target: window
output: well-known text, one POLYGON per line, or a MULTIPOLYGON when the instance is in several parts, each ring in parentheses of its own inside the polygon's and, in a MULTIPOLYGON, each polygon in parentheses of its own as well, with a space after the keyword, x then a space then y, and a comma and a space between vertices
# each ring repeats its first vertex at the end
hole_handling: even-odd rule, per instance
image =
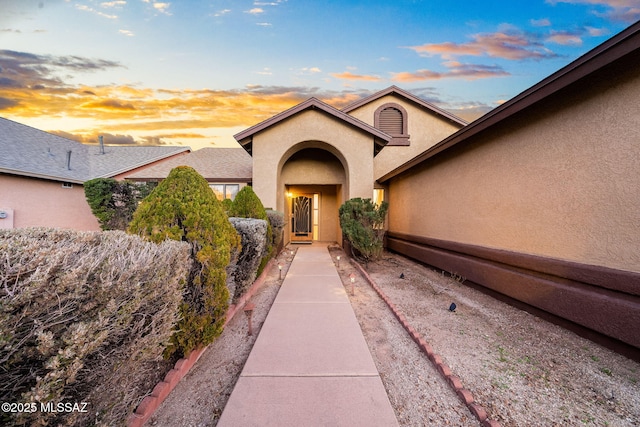
POLYGON ((239 191, 240 184, 209 184, 210 187, 215 194, 218 199, 221 200, 225 199, 229 199, 233 200, 239 191))
POLYGON ((388 145, 408 145, 410 144, 408 132, 408 119, 406 110, 398 104, 392 103, 388 103, 379 107, 374 114, 374 127, 392 136, 392 139, 388 145))
POLYGON ((379 206, 384 200, 385 194, 385 190, 381 188, 375 188, 373 193, 373 197, 372 202, 373 202, 375 206, 379 206))

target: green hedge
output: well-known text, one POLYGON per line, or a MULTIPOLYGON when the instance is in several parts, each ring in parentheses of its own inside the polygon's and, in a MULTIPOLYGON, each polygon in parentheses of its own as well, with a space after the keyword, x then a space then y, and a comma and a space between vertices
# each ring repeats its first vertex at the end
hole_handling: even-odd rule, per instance
POLYGON ((226 286, 226 268, 229 264, 232 256, 240 252, 240 239, 225 213, 221 203, 210 189, 206 180, 191 167, 181 166, 173 169, 170 173, 139 206, 134 215, 128 231, 142 236, 154 242, 161 242, 167 239, 190 242, 193 262, 180 309, 181 318, 165 355, 187 355, 195 348, 209 344, 222 332, 228 307, 229 292, 226 286))

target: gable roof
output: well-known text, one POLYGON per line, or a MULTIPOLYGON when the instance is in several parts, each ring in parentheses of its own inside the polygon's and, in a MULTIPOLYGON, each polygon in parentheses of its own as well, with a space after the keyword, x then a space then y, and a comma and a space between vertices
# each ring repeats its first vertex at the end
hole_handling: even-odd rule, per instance
POLYGON ((497 127, 505 120, 545 100, 566 88, 577 83, 581 80, 602 70, 618 61, 627 61, 625 67, 636 67, 640 60, 640 20, 569 64, 513 98, 499 106, 394 170, 379 178, 379 182, 383 183, 430 158, 487 130, 497 127))
POLYGON ((253 138, 254 135, 306 110, 315 110, 336 118, 347 124, 372 135, 375 143, 377 147, 374 152, 378 151, 392 139, 389 135, 369 125, 364 122, 341 111, 321 101, 313 97, 305 101, 268 119, 249 128, 233 136, 243 147, 247 152, 251 154, 253 138))
POLYGON ((242 148, 231 148, 209 147, 197 150, 185 155, 170 159, 129 175, 125 178, 133 180, 154 180, 166 178, 172 169, 178 166, 190 166, 210 182, 250 182, 252 178, 252 157, 242 148))
POLYGON ((352 103, 342 109, 342 112, 349 113, 358 108, 369 103, 388 95, 396 95, 409 101, 424 109, 432 112, 455 124, 463 126, 467 125, 468 122, 439 107, 416 96, 394 85, 352 103))
POLYGON ((104 146, 104 154, 100 154, 100 147, 87 145, 27 126, 4 118, 0 118, 0 173, 5 173, 66 182, 81 183, 94 178, 105 177, 112 177, 125 172, 181 153, 190 151, 190 147, 160 146, 104 146))

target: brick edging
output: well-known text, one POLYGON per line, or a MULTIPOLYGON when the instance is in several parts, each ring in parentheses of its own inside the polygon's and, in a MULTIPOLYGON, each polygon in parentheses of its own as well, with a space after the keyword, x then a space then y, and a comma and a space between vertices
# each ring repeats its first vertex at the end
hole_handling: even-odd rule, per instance
MULTIPOLYGON (((154 388, 150 395, 145 396, 136 409, 134 413, 130 414, 126 423, 127 427, 142 427, 146 421, 150 418, 160 405, 181 380, 195 364, 208 347, 194 349, 187 358, 182 358, 177 361, 174 366, 166 375, 163 381, 159 382, 154 388)), ((240 298, 237 303, 229 306, 226 315, 225 327, 264 283, 268 274, 275 263, 275 258, 271 258, 265 267, 262 273, 254 282, 251 286, 240 298)))
POLYGON ((472 393, 467 389, 465 389, 459 377, 455 376, 450 369, 434 351, 427 341, 411 326, 406 318, 381 289, 377 285, 361 265, 351 258, 349 258, 351 263, 360 273, 369 284, 384 301, 401 324, 420 348, 427 356, 437 370, 449 385, 459 398, 468 408, 472 414, 476 417, 483 427, 500 427, 500 423, 494 420, 490 420, 484 407, 476 403, 472 393))

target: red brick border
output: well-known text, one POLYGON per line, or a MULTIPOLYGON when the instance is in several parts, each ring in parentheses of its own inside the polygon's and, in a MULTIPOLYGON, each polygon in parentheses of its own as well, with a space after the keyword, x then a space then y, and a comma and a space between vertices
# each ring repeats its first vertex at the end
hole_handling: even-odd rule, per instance
POLYGON ((434 352, 433 349, 415 329, 411 326, 406 318, 377 285, 360 264, 349 257, 350 262, 360 273, 369 284, 385 302, 395 316, 407 332, 431 361, 436 369, 450 386, 460 399, 468 408, 472 414, 476 417, 483 427, 500 427, 500 422, 493 420, 489 420, 486 411, 483 406, 476 404, 473 395, 470 391, 464 388, 460 378, 454 375, 449 367, 443 362, 441 357, 434 352))
MULTIPOLYGON (((129 416, 126 423, 127 427, 142 427, 178 383, 190 370, 208 347, 204 347, 192 351, 187 358, 182 358, 175 363, 174 368, 170 370, 162 381, 155 386, 151 394, 143 398, 133 414, 129 416)), ((237 312, 241 310, 247 302, 257 291, 265 281, 268 274, 275 263, 275 258, 272 258, 265 267, 262 273, 245 293, 236 304, 230 306, 227 312, 226 317, 225 326, 231 321, 237 312)))

